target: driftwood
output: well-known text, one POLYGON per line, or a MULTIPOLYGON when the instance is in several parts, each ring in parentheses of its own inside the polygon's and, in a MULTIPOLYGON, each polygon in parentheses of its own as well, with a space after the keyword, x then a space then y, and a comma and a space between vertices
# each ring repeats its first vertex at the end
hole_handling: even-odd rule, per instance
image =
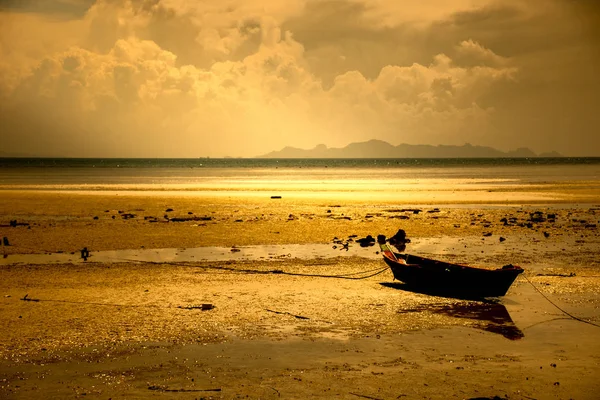
POLYGON ((271 312, 277 314, 285 315, 289 315, 299 319, 307 320, 311 318, 303 316, 299 315, 296 315, 288 312, 274 311, 276 310, 265 309, 266 311, 271 312))
POLYGON ((39 302, 41 300, 37 299, 29 298, 28 295, 27 293, 23 298, 19 299, 23 301, 39 302))
POLYGON ((382 400, 382 399, 365 395, 355 393, 351 392, 348 393, 350 394, 359 397, 374 400, 382 400))
POLYGON ((205 389, 170 389, 166 387, 160 386, 152 385, 148 387, 148 390, 158 391, 165 392, 219 392, 223 389, 219 388, 205 389))
POLYGON ((194 216, 192 217, 178 217, 170 218, 170 221, 173 222, 179 222, 198 221, 211 221, 212 219, 212 217, 202 217, 194 216))
POLYGON ((176 308, 186 309, 190 310, 191 309, 199 309, 203 311, 214 309, 215 307, 213 304, 205 303, 201 304, 184 306, 179 306, 176 308))

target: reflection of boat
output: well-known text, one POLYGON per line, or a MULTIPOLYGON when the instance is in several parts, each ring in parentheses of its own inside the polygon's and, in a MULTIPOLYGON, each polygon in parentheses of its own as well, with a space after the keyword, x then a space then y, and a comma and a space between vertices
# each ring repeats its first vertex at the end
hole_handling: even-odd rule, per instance
POLYGON ((449 263, 407 254, 394 253, 385 242, 379 242, 384 260, 391 269, 395 279, 401 281, 414 288, 433 293, 446 294, 454 294, 466 297, 492 297, 505 295, 517 276, 524 271, 519 266, 507 265, 495 270, 472 267, 449 263))
POLYGON ((495 303, 478 303, 468 302, 470 303, 442 304, 424 304, 412 309, 401 310, 400 313, 421 312, 431 312, 437 314, 441 314, 456 318, 475 320, 474 327, 480 329, 490 332, 500 334, 508 339, 513 340, 521 339, 524 335, 522 331, 515 325, 508 311, 504 305, 495 303))

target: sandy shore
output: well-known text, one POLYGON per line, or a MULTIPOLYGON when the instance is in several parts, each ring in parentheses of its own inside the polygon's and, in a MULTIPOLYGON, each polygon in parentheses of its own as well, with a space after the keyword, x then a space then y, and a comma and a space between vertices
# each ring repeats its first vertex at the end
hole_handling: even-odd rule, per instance
POLYGON ((595 236, 598 230, 586 225, 600 225, 600 196, 597 203, 589 203, 590 193, 575 191, 566 199, 555 192, 543 195, 555 201, 539 204, 526 202, 531 192, 526 192, 524 198, 516 198, 515 203, 503 201, 505 193, 488 194, 488 202, 480 204, 465 203, 470 197, 443 204, 432 203, 426 192, 421 194, 413 204, 394 201, 383 202, 377 199, 357 200, 347 194, 329 199, 283 196, 279 199, 271 199, 268 194, 216 196, 203 197, 195 196, 122 193, 115 195, 89 194, 72 194, 61 192, 3 191, 0 200, 0 235, 9 239, 11 246, 2 249, 9 254, 56 252, 73 252, 85 247, 95 250, 146 248, 184 248, 189 247, 297 243, 329 243, 335 237, 342 238, 352 234, 362 236, 383 233, 393 234, 401 226, 412 237, 444 237, 480 236, 493 228, 494 234, 504 235, 539 232, 543 229, 562 236, 561 230, 569 228, 585 236, 595 236), (531 226, 519 226, 530 222, 530 213, 538 211, 557 214, 557 221, 531 226), (517 218, 516 222, 505 226, 501 218, 517 218), (8 225, 11 220, 23 225, 13 228, 8 225), (422 211, 416 214, 413 209, 422 211))
POLYGON ((598 232, 600 209, 595 203, 577 204, 590 198, 572 196, 573 203, 561 201, 538 205, 495 204, 402 204, 349 199, 228 197, 88 195, 6 191, 0 201, 0 234, 9 240, 0 269, 0 398, 246 398, 424 398, 595 399, 600 391, 600 328, 570 318, 542 297, 541 292, 562 309, 589 322, 600 324, 600 239, 598 232), (84 247, 92 250, 175 248, 300 243, 330 243, 335 238, 393 233, 403 227, 418 247, 421 240, 440 238, 439 247, 421 248, 440 259, 497 267, 508 263, 519 264, 527 270, 505 297, 495 302, 477 302, 415 293, 394 281, 389 271, 361 280, 268 273, 276 269, 295 274, 341 275, 383 269, 383 261, 351 257, 235 262, 191 262, 176 264, 77 261, 62 265, 10 264, 12 254, 74 252, 84 247), (207 311, 194 307, 203 304, 215 306, 207 311))

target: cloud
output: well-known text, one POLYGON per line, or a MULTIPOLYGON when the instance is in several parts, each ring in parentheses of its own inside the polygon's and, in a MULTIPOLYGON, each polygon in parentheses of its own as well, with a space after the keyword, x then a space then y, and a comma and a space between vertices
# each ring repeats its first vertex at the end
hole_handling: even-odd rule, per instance
MULTIPOLYGON (((589 88, 583 90, 566 75, 587 68, 581 62, 590 52, 577 53, 559 39, 567 27, 548 27, 541 16, 556 22, 562 2, 542 13, 513 1, 450 4, 427 2, 422 5, 394 2, 326 1, 260 2, 256 1, 192 2, 180 0, 98 1, 82 16, 63 21, 29 13, 0 13, 0 20, 12 21, 0 29, 13 35, 14 41, 1 40, 0 45, 0 86, 0 118, 4 121, 0 137, 2 147, 15 152, 45 155, 165 157, 232 156, 254 156, 288 145, 310 148, 321 142, 333 147, 376 137, 393 143, 458 144, 469 142, 506 149, 529 145, 537 151, 562 150, 561 126, 580 118, 576 125, 585 136, 587 123, 594 120, 593 108, 598 79, 585 74, 589 88), (521 31, 525 43, 509 43, 521 31), (590 102, 587 106, 575 97, 577 92, 590 102), (564 51, 572 58, 555 58, 564 51), (556 41, 548 44, 542 40, 545 36, 556 41), (568 99, 573 104, 561 104, 560 99, 568 99)), ((572 152, 599 148, 595 145, 579 147, 570 143, 572 152)), ((568 36, 567 43, 575 43, 582 33, 568 36)))
POLYGON ((507 65, 509 61, 504 57, 498 56, 492 51, 475 42, 471 39, 461 42, 457 47, 455 61, 461 65, 469 66, 484 65, 484 66, 499 67, 507 65))
POLYGON ((94 0, 4 0, 0 5, 0 11, 5 10, 32 13, 41 13, 50 15, 54 17, 70 18, 75 17, 79 17, 85 14, 85 13, 94 2, 94 0))
POLYGON ((101 150, 123 154, 161 156, 177 153, 187 156, 199 156, 208 149, 224 156, 234 143, 245 143, 246 155, 259 155, 266 140, 279 147, 290 144, 307 146, 327 136, 330 145, 361 139, 364 131, 392 141, 399 130, 414 143, 425 128, 439 137, 454 129, 460 129, 465 119, 484 118, 492 110, 483 110, 476 105, 476 87, 484 81, 510 78, 510 72, 488 68, 466 69, 452 66, 451 60, 441 54, 431 66, 385 67, 377 79, 369 80, 356 71, 338 76, 330 89, 324 89, 317 78, 308 71, 303 60, 303 47, 288 34, 281 36, 277 28, 266 26, 263 44, 257 52, 238 62, 215 62, 209 70, 189 65, 178 66, 175 55, 159 47, 156 43, 137 39, 119 40, 106 55, 76 48, 43 60, 12 94, 10 103, 22 110, 21 114, 34 111, 31 105, 58 119, 46 127, 71 134, 70 142, 82 144, 80 129, 97 132, 87 137, 86 155, 97 155, 101 150), (430 127, 432 117, 444 122, 430 127))

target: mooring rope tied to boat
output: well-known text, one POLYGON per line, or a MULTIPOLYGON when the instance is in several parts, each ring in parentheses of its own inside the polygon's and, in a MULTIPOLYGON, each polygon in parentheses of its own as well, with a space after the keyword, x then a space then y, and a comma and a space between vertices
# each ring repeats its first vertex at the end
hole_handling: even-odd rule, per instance
POLYGON ((263 270, 239 269, 221 266, 217 266, 211 265, 212 266, 190 264, 190 262, 184 261, 179 263, 167 262, 145 261, 130 259, 118 259, 121 261, 156 264, 161 265, 186 266, 199 268, 223 270, 232 272, 258 274, 277 274, 293 276, 318 277, 327 278, 335 278, 353 280, 360 280, 369 278, 381 274, 390 268, 386 266, 382 268, 380 267, 373 269, 362 271, 336 275, 316 274, 307 274, 288 272, 281 270, 263 270), (368 274, 374 271, 374 273, 366 276, 354 277, 356 275, 368 274))
POLYGON ((317 277, 330 278, 334 278, 359 280, 364 279, 378 275, 384 272, 390 268, 386 267, 382 269, 377 268, 376 272, 370 275, 358 277, 354 277, 351 275, 355 275, 367 273, 374 271, 374 270, 345 274, 337 275, 312 274, 306 274, 286 272, 277 272, 286 275, 296 276, 317 277))
POLYGON ((556 308, 566 315, 575 320, 600 328, 600 325, 599 325, 595 323, 578 317, 568 312, 560 307, 551 300, 541 291, 531 282, 527 276, 523 275, 523 276, 532 287, 540 294, 551 304, 556 308))
POLYGON ((233 272, 245 273, 268 274, 278 274, 292 276, 317 277, 326 278, 333 278, 353 280, 360 280, 369 278, 381 274, 390 268, 386 267, 351 273, 334 275, 318 274, 309 274, 289 272, 281 270, 266 270, 268 271, 256 270, 240 269, 217 266, 196 266, 199 268, 225 270, 233 272), (355 275, 369 274, 374 271, 377 271, 369 275, 356 277, 355 275))

